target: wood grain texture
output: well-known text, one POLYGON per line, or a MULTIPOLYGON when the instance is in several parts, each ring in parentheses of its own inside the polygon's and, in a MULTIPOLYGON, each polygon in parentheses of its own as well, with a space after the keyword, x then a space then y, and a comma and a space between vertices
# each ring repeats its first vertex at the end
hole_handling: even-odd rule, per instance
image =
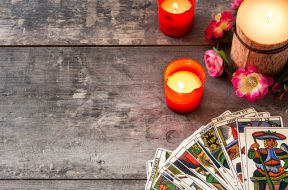
POLYGON ((174 150, 179 143, 202 125, 208 123, 211 118, 217 116, 228 109, 234 111, 253 106, 259 111, 269 111, 273 115, 279 115, 283 117, 284 123, 288 122, 287 111, 288 103, 275 100, 270 97, 252 104, 236 96, 229 81, 215 79, 207 76, 204 98, 200 108, 196 111, 188 115, 179 115, 169 110, 165 104, 163 92, 163 72, 167 64, 173 59, 183 57, 189 57, 198 60, 203 64, 204 47, 159 47, 123 48, 4 48, 0 49, 0 178, 5 179, 25 178, 62 179, 82 179, 86 178, 105 179, 145 179, 145 161, 152 158, 157 147, 174 150))
POLYGON ((0 0, 0 45, 174 45, 178 44, 195 45, 204 45, 209 43, 204 39, 204 31, 214 13, 221 10, 224 5, 229 7, 230 0, 198 0, 196 5, 195 20, 192 32, 186 37, 179 39, 175 39, 168 37, 161 33, 158 27, 157 0, 83 0, 79 1, 73 0, 49 0, 45 1, 33 0, 0 0))
POLYGON ((143 190, 145 182, 144 180, 1 180, 0 183, 0 189, 11 190, 40 190, 38 189, 45 190, 77 190, 81 189, 88 190, 103 190, 120 189, 139 190, 143 190))

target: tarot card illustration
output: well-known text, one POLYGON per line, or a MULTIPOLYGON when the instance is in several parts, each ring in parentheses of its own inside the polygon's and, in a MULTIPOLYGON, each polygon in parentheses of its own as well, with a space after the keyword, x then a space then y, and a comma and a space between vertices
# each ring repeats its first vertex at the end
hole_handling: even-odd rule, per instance
POLYGON ((184 173, 171 163, 170 163, 166 165, 168 166, 164 166, 163 168, 167 174, 168 173, 173 179, 174 177, 174 181, 173 182, 177 180, 178 184, 184 185, 185 189, 205 189, 210 187, 208 186, 196 176, 189 176, 189 177, 186 175, 184 173))
POLYGON ((155 154, 153 163, 151 172, 149 177, 148 178, 147 183, 146 181, 145 189, 148 190, 152 189, 152 187, 155 181, 158 177, 159 173, 159 170, 163 165, 167 159, 168 159, 172 152, 171 151, 159 148, 158 148, 155 154))
POLYGON ((230 176, 224 173, 223 172, 223 168, 216 162, 215 161, 211 155, 207 154, 208 152, 202 149, 196 142, 197 141, 192 140, 185 148, 206 170, 226 188, 230 188, 234 189, 235 187, 233 178, 230 178, 230 176))
POLYGON ((196 134, 196 136, 195 140, 199 145, 199 146, 203 147, 203 149, 212 159, 215 165, 219 165, 219 167, 224 171, 220 172, 223 173, 226 177, 227 175, 231 176, 227 178, 233 179, 233 172, 231 171, 227 161, 226 154, 225 156, 224 151, 220 144, 220 141, 212 125, 212 123, 209 123, 200 133, 196 134))
POLYGON ((163 171, 162 170, 162 174, 158 176, 155 183, 151 189, 158 190, 184 190, 184 187, 180 188, 182 187, 177 186, 172 182, 173 180, 173 178, 169 175, 163 171))
MULTIPOLYGON (((283 125, 282 118, 279 116, 270 116, 272 117, 253 118, 238 118, 236 122, 237 128, 238 137, 239 145, 239 152, 241 160, 241 171, 243 167, 243 172, 242 172, 244 176, 247 176, 247 174, 244 174, 244 168, 246 168, 247 167, 245 149, 245 136, 244 132, 245 128, 256 127, 283 127, 283 125)), ((243 179, 244 181, 247 180, 245 177, 243 179)))
POLYGON ((171 163, 180 170, 188 176, 195 178, 195 177, 201 180, 196 182, 201 186, 205 186, 201 184, 206 184, 204 185, 209 186, 204 188, 205 189, 215 189, 224 190, 225 188, 221 185, 219 181, 214 174, 213 172, 212 174, 202 165, 201 165, 199 161, 193 156, 184 148, 182 148, 178 153, 176 156, 171 159, 171 163))
POLYGON ((232 168, 234 174, 235 176, 236 174, 239 185, 243 186, 243 180, 241 168, 241 160, 239 152, 238 137, 236 126, 236 121, 237 117, 244 117, 248 117, 246 116, 252 117, 257 116, 257 112, 248 113, 250 112, 242 112, 244 113, 239 113, 236 117, 230 118, 217 123, 214 123, 214 127, 218 138, 226 156, 229 167, 232 168))
POLYGON ((288 190, 288 170, 287 172, 288 165, 288 142, 287 138, 288 130, 287 128, 257 127, 251 127, 249 128, 245 128, 245 136, 246 156, 247 154, 246 160, 247 166, 245 169, 247 170, 247 174, 245 183, 247 183, 247 189, 252 190, 288 190))

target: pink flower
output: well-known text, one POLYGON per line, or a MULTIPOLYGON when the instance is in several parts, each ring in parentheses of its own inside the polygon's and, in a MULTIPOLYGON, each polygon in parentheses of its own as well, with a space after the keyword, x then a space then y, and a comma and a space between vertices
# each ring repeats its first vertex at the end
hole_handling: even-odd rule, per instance
POLYGON ((224 68, 223 65, 223 61, 222 57, 221 57, 213 50, 209 50, 205 52, 204 58, 206 66, 207 69, 210 76, 215 77, 219 77, 222 73, 224 68))
POLYGON ((223 36, 224 31, 227 31, 231 29, 233 25, 233 21, 236 19, 233 17, 231 12, 222 12, 221 14, 217 14, 215 17, 215 19, 211 21, 209 25, 206 29, 205 31, 205 35, 206 39, 210 40, 212 37, 219 38, 223 36))
POLYGON ((239 8, 241 4, 244 0, 234 0, 234 1, 231 5, 231 9, 233 9, 234 10, 239 8))
POLYGON ((249 101, 253 102, 259 99, 262 99, 268 92, 268 87, 273 84, 273 80, 272 78, 259 73, 257 73, 257 69, 254 67, 248 67, 248 69, 241 68, 239 69, 233 74, 232 79, 233 86, 237 96, 241 97, 249 101))

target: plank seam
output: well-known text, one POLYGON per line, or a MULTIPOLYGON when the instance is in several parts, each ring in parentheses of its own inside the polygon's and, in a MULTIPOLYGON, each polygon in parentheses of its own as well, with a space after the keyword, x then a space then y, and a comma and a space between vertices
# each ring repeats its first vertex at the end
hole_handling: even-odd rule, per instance
POLYGON ((126 48, 152 47, 207 47, 205 46, 210 47, 214 45, 204 44, 197 44, 191 45, 187 44, 181 45, 174 45, 170 44, 168 45, 0 45, 0 48, 25 48, 42 47, 79 47, 83 47, 83 48, 87 47, 112 48, 117 48, 121 47, 126 48))

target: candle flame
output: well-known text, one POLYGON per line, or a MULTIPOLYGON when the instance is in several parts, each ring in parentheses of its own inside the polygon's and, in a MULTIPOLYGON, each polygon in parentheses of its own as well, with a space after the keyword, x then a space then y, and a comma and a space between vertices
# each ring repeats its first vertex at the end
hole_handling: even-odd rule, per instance
POLYGON ((177 82, 178 87, 182 90, 185 88, 184 84, 181 82, 177 82))
POLYGON ((271 13, 273 12, 269 11, 268 12, 266 16, 267 22, 270 22, 272 19, 273 14, 271 13))
POLYGON ((178 5, 175 1, 173 4, 173 8, 175 14, 176 13, 178 12, 178 5))

